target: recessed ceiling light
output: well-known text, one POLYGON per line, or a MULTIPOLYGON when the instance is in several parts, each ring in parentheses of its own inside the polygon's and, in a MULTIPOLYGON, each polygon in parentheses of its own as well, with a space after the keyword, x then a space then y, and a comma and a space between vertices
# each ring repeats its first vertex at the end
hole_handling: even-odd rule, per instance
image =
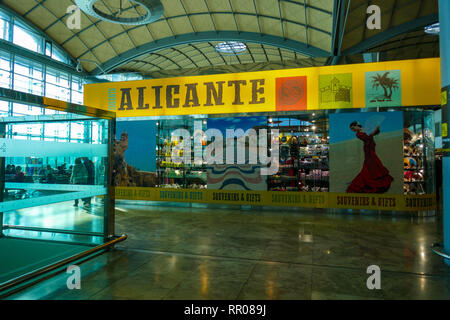
POLYGON ((245 43, 234 41, 228 41, 219 43, 215 46, 215 51, 225 54, 239 54, 244 52, 247 51, 247 47, 245 43))
POLYGON ((425 27, 425 33, 427 33, 433 35, 439 35, 440 31, 440 24, 438 23, 436 23, 429 26, 425 27))
POLYGON ((75 0, 75 4, 85 13, 97 19, 104 21, 127 25, 146 25, 156 21, 163 15, 164 9, 160 0, 143 1, 132 0, 126 1, 125 5, 122 1, 115 0, 114 6, 111 1, 95 0, 75 0), (130 16, 130 13, 135 9, 138 14, 137 16, 130 16), (144 11, 146 13, 139 14, 144 11))

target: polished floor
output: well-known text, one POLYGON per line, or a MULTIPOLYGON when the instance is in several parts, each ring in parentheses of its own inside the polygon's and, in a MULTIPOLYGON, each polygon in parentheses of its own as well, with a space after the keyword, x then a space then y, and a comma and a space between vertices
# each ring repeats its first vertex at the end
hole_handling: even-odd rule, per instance
POLYGON ((27 273, 41 268, 57 262, 66 258, 80 253, 90 249, 88 246, 60 243, 61 242, 38 241, 27 239, 15 239, 7 237, 0 237, 0 284, 8 281, 27 273))
POLYGON ((66 286, 67 274, 61 274, 10 299, 245 299, 450 299, 450 268, 429 249, 431 244, 442 240, 440 218, 384 214, 378 215, 343 213, 330 214, 319 211, 299 212, 276 209, 270 210, 254 210, 206 209, 183 207, 165 207, 147 206, 119 203, 116 208, 116 233, 127 233, 129 238, 114 249, 81 265, 82 278, 81 290, 68 290, 66 286), (381 270, 381 290, 369 290, 366 284, 368 276, 367 267, 371 265, 378 265, 381 270))

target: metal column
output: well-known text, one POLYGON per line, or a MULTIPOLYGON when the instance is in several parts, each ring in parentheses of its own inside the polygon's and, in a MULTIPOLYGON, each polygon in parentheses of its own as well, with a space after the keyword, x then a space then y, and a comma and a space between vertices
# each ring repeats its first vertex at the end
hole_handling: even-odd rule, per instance
MULTIPOLYGON (((5 181, 5 157, 0 157, 0 202, 4 202, 5 181)), ((0 123, 0 138, 5 138, 6 132, 6 126, 4 123, 0 123)), ((0 212, 0 237, 3 237, 3 224, 4 226, 3 219, 3 212, 0 212)))
MULTIPOLYGON (((450 253, 450 139, 448 135, 448 125, 450 117, 448 106, 448 94, 450 83, 450 0, 439 0, 440 39, 441 72, 442 86, 442 106, 443 144, 444 154, 442 167, 443 181, 443 219, 444 251, 448 256, 450 253)), ((450 259, 445 259, 446 264, 450 265, 450 259)))

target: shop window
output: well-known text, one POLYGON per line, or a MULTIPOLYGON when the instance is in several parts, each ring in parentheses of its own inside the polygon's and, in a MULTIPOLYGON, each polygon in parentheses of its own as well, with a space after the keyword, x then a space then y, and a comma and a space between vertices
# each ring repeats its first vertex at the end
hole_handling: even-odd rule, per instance
MULTIPOLYGON (((189 130, 193 139, 194 120, 170 120, 158 122, 157 149, 157 186, 169 188, 197 188, 220 189, 228 183, 232 183, 238 190, 245 187, 250 190, 288 191, 319 192, 329 192, 328 135, 328 119, 323 116, 311 117, 311 115, 278 118, 274 117, 253 117, 215 118, 202 121, 204 132, 208 129, 216 129, 221 131, 225 139, 225 129, 236 129, 240 128, 245 131, 251 129, 271 128, 279 131, 280 154, 279 159, 279 170, 273 176, 265 176, 260 179, 254 179, 253 175, 258 173, 261 168, 260 164, 250 164, 251 170, 248 163, 250 152, 250 147, 246 145, 245 156, 246 162, 242 166, 236 162, 237 150, 236 137, 234 153, 235 164, 220 165, 215 169, 208 163, 180 164, 174 163, 172 156, 173 148, 184 141, 172 141, 172 132, 177 129, 182 128, 189 130)), ((204 136, 202 142, 202 154, 209 143, 204 136)), ((227 150, 223 150, 225 160, 227 150)), ((270 130, 267 135, 269 140, 270 130)), ((133 141, 137 138, 132 136, 133 141)))
MULTIPOLYGON (((189 164, 185 163, 176 163, 172 158, 172 151, 178 144, 185 143, 179 138, 172 137, 173 132, 177 129, 183 128, 189 131, 192 139, 194 131, 194 119, 184 119, 182 120, 173 120, 159 121, 157 125, 158 131, 156 141, 156 153, 157 159, 156 163, 157 175, 157 182, 156 186, 170 188, 180 188, 203 189, 207 189, 207 178, 206 163, 193 163, 189 164)), ((204 131, 206 131, 207 125, 204 121, 202 125, 204 131)), ((202 143, 201 149, 206 148, 206 143, 202 143)), ((137 137, 130 137, 134 140, 137 137)))
MULTIPOLYGON (((266 191, 330 192, 330 186, 343 193, 361 169, 359 165, 356 171, 345 175, 334 159, 334 169, 330 169, 330 119, 323 111, 284 117, 268 116, 265 123, 256 122, 250 124, 250 128, 261 128, 265 127, 279 130, 279 169, 277 173, 266 177, 267 184, 266 191), (330 172, 334 174, 330 182, 330 172), (340 175, 346 176, 339 180, 340 175)), ((388 166, 391 174, 395 176, 396 185, 391 187, 390 193, 400 194, 403 188, 404 194, 432 194, 434 190, 434 145, 435 129, 438 134, 440 129, 435 127, 433 112, 410 110, 402 113, 389 121, 378 119, 384 117, 379 113, 367 114, 368 120, 362 126, 371 133, 375 128, 370 129, 372 122, 382 121, 384 131, 375 138, 379 145, 377 151, 384 164, 388 166), (404 145, 404 155, 401 149, 388 151, 390 144, 397 145, 404 145), (404 156, 404 168, 402 168, 400 160, 404 156), (401 179, 404 173, 404 184, 401 179)), ((181 120, 158 120, 158 132, 156 141, 157 155, 157 181, 156 186, 170 188, 200 188, 217 189, 216 185, 212 184, 206 179, 210 165, 175 164, 172 159, 173 148, 184 141, 173 141, 171 132, 180 128, 187 129, 193 138, 193 120, 185 119, 181 120)), ((347 148, 344 154, 352 159, 356 156, 361 157, 362 144, 348 127, 347 120, 365 118, 358 114, 341 114, 347 118, 344 132, 340 136, 336 136, 336 127, 334 131, 333 153, 343 147, 347 148)), ((214 128, 246 128, 244 121, 250 121, 251 117, 225 118, 209 119, 203 122, 203 130, 214 128)), ((260 186, 251 186, 245 180, 241 181, 251 190, 259 190, 260 186)), ((130 134, 129 139, 134 142, 138 136, 130 134)), ((202 148, 208 145, 208 141, 202 142, 202 148)), ((222 181, 220 174, 213 179, 222 181)), ((222 171, 227 169, 222 165, 222 171)), ((238 185, 236 190, 241 190, 238 185)), ((236 166, 233 170, 239 170, 236 166)))
POLYGON ((422 111, 412 111, 408 112, 404 112, 405 116, 404 143, 404 194, 430 194, 435 192, 434 174, 435 164, 434 135, 434 116, 432 112, 422 111))
POLYGON ((269 127, 279 130, 280 157, 279 162, 279 170, 276 174, 269 176, 267 182, 269 191, 293 191, 316 192, 329 192, 329 163, 328 158, 329 148, 328 125, 328 119, 314 114, 314 116, 308 115, 285 118, 277 118, 269 117, 268 122, 269 127))

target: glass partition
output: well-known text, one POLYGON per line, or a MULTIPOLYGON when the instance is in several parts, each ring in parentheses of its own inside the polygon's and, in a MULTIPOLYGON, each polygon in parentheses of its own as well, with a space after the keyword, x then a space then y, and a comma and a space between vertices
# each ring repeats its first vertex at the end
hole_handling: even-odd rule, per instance
MULTIPOLYGON (((44 112, 29 112, 34 115, 6 117, 0 118, 0 175, 1 185, 0 208, 1 236, 5 237, 44 240, 92 245, 102 243, 109 236, 113 234, 113 217, 109 216, 111 208, 110 170, 109 157, 112 147, 109 139, 114 136, 115 120, 109 117, 93 117, 80 111, 76 114, 70 112, 70 104, 66 104, 66 112, 51 114, 44 112)), ((44 108, 34 105, 32 110, 44 108)))

